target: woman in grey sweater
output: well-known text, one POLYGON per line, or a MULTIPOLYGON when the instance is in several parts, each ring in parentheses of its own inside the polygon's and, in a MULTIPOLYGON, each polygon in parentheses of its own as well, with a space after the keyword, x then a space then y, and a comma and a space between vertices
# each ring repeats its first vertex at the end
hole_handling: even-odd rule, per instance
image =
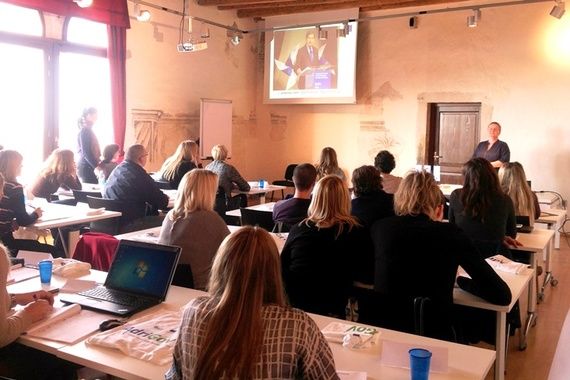
POLYGON ((202 169, 194 169, 184 175, 180 183, 173 209, 168 213, 163 222, 158 243, 182 247, 182 252, 179 265, 185 264, 190 266, 193 278, 195 289, 205 290, 214 256, 223 239, 229 234, 229 230, 224 221, 213 209, 218 182, 218 178, 216 174, 208 170, 202 169))

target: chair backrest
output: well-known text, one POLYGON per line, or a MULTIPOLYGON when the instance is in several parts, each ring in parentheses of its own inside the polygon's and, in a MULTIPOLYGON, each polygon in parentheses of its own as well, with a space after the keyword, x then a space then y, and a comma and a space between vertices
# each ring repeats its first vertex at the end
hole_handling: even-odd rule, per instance
POLYGON ((289 164, 286 169, 284 178, 287 180, 292 181, 294 169, 299 165, 297 164, 289 164))
POLYGON ((104 208, 111 211, 117 211, 122 213, 121 218, 111 218, 91 223, 91 229, 95 228, 95 231, 102 232, 113 235, 120 233, 128 230, 127 226, 137 219, 145 217, 145 209, 146 207, 144 203, 137 203, 87 196, 87 202, 90 208, 104 208))
POLYGON ((189 288, 194 288, 193 274, 192 273, 190 264, 178 264, 173 278, 172 285, 184 287, 189 288))
POLYGON ((271 232, 274 228, 274 224, 271 212, 250 209, 241 207, 240 209, 241 215, 241 222, 242 226, 249 225, 254 226, 258 226, 271 232))
POLYGON ((80 190, 72 189, 73 194, 76 201, 79 202, 87 203, 87 196, 102 198, 102 196, 101 192, 93 191, 80 190))
POLYGON ((165 180, 156 180, 156 179, 154 180, 157 185, 160 189, 164 189, 166 190, 173 189, 169 182, 165 180))

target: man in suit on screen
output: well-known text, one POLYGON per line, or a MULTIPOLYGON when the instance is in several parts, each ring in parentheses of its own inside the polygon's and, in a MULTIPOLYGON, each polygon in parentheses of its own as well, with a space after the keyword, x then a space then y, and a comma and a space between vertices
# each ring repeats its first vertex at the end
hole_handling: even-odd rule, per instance
POLYGON ((312 29, 306 33, 306 42, 304 46, 298 50, 295 63, 295 72, 299 78, 298 85, 298 89, 305 89, 305 74, 311 70, 305 70, 308 68, 312 68, 319 67, 321 63, 319 59, 319 51, 316 40, 315 33, 312 29))

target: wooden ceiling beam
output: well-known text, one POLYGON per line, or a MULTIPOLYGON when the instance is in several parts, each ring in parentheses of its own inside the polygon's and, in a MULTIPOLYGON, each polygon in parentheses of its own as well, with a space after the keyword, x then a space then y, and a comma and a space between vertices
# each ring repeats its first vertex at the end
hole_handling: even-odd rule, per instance
MULTIPOLYGON (((237 14, 239 18, 261 17, 290 14, 299 13, 315 12, 320 11, 353 8, 363 8, 363 7, 379 9, 390 9, 408 7, 417 5, 418 0, 370 0, 356 1, 352 0, 336 2, 313 0, 313 3, 305 5, 291 5, 291 3, 281 4, 270 7, 261 6, 250 8, 244 8, 238 9, 237 14)), ((450 0, 427 0, 427 1, 450 2, 450 0)), ((426 4, 426 1, 421 2, 426 4)))
POLYGON ((433 5, 450 3, 457 3, 465 1, 463 0, 411 0, 413 1, 408 1, 404 3, 396 4, 387 4, 384 6, 373 5, 361 7, 360 10, 362 12, 367 12, 380 10, 402 8, 411 7, 415 7, 433 5))
MULTIPOLYGON (((352 3, 350 4, 358 3, 360 7, 364 5, 367 6, 374 6, 380 3, 386 2, 386 0, 366 0, 357 2, 349 0, 286 0, 288 1, 283 1, 278 4, 277 7, 306 6, 310 5, 333 4, 352 3)), ((275 5, 263 4, 265 5, 251 3, 253 4, 243 4, 225 5, 221 5, 217 7, 220 10, 247 9, 262 8, 271 8, 275 7, 275 5)), ((407 0, 388 0, 388 2, 396 1, 400 3, 407 0)))
MULTIPOLYGON (((258 4, 270 4, 277 5, 285 1, 281 0, 197 0, 197 5, 208 6, 230 6, 237 5, 258 4)), ((296 1, 294 0, 284 0, 287 1, 296 1)))

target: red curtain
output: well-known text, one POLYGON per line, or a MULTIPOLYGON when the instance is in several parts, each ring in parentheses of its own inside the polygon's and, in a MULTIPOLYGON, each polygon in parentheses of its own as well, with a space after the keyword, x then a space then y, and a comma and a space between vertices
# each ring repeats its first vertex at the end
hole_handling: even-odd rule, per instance
POLYGON ((127 0, 93 0, 93 4, 87 8, 81 8, 71 0, 7 0, 12 4, 65 16, 71 16, 78 17, 114 26, 129 28, 130 24, 127 5, 127 0))
POLYGON ((123 157, 126 126, 126 34, 126 28, 117 26, 108 26, 108 36, 109 40, 108 57, 110 65, 110 74, 114 132, 115 143, 119 145, 121 154, 123 157))

